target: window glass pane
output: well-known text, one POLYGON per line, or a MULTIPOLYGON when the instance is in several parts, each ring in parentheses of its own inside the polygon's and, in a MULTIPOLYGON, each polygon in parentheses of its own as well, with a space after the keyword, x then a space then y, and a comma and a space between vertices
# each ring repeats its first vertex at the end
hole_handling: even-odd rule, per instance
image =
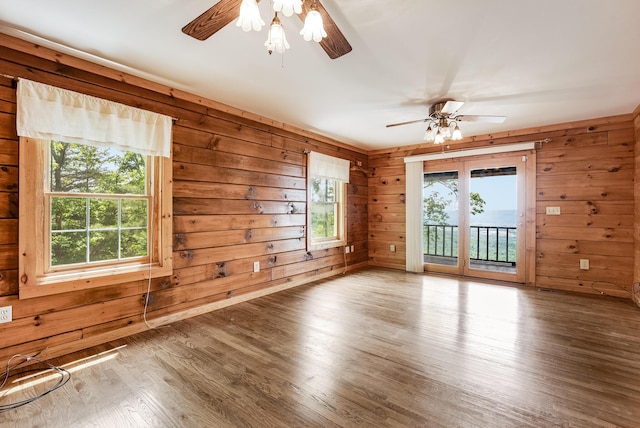
POLYGON ((147 198, 128 199, 117 195, 147 195, 147 157, 138 154, 113 149, 51 141, 50 146, 49 191, 55 194, 50 196, 51 216, 51 266, 113 260, 148 255, 147 231, 149 210, 149 202, 147 198), (81 197, 57 196, 61 194, 104 194, 94 197, 81 197))
POLYGON ((90 198, 90 229, 116 228, 118 224, 118 199, 96 198, 90 198))
POLYGON ((336 202, 336 188, 337 182, 333 180, 329 180, 318 178, 313 178, 312 183, 312 202, 336 202))
POLYGON ((458 218, 458 198, 459 176, 458 171, 424 173, 423 190, 423 254, 425 263, 453 266, 458 266, 459 241, 458 218))
POLYGON ((147 255, 147 229, 129 229, 121 231, 121 243, 122 247, 121 252, 121 257, 123 258, 145 256, 147 255))
POLYGON ((86 230, 86 198, 51 197, 51 230, 86 230))
POLYGON ((106 231, 91 231, 89 235, 90 237, 90 250, 89 252, 90 262, 109 260, 118 259, 118 230, 108 230, 106 231))
POLYGON ((147 224, 147 200, 143 199, 123 199, 121 202, 121 223, 122 227, 141 227, 146 228, 147 224))
POLYGON ((86 262, 86 232, 67 232, 63 233, 57 232, 51 234, 51 265, 56 266, 86 262))
POLYGON ((50 192, 88 193, 131 194, 146 194, 146 157, 138 154, 106 148, 52 141, 50 147, 50 192))
POLYGON ((336 222, 337 204, 321 203, 315 203, 312 207, 311 219, 312 233, 312 238, 324 238, 337 237, 337 226, 336 222))
POLYGON ((513 166, 471 169, 469 183, 470 190, 469 209, 469 264, 471 268, 492 271, 516 273, 515 265, 517 258, 517 167, 513 166), (499 193, 494 191, 500 189, 499 193))
POLYGON ((340 183, 334 180, 328 180, 320 178, 313 178, 311 191, 312 195, 311 206, 311 239, 317 239, 338 238, 338 200, 339 196, 337 187, 340 183))

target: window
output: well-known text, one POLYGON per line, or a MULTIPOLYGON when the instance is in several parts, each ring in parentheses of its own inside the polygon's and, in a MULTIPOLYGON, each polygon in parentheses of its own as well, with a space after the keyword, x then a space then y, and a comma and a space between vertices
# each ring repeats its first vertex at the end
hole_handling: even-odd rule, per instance
POLYGON ((309 249, 317 249, 328 248, 346 245, 346 184, 349 178, 349 161, 317 153, 311 152, 309 156, 308 189, 308 218, 309 230, 307 236, 309 249))
POLYGON ((170 208, 165 195, 170 186, 169 160, 111 149, 53 141, 20 138, 20 224, 21 284, 20 297, 30 297, 147 278, 150 272, 153 277, 171 274, 171 247, 170 208))
POLYGON ((312 191, 311 229, 312 239, 317 240, 337 240, 340 238, 339 227, 340 223, 339 221, 341 209, 341 185, 337 180, 333 180, 316 177, 312 179, 312 191))
MULTIPOLYGON (((141 148, 131 144, 112 144, 113 131, 105 141, 82 138, 72 134, 68 140, 64 137, 66 130, 40 133, 25 128, 24 120, 27 114, 40 119, 41 115, 25 111, 18 119, 20 142, 19 255, 20 299, 169 275, 172 271, 171 224, 171 159, 152 149, 141 148), (52 138, 29 138, 34 134, 39 137, 51 134, 52 138)), ((86 123, 73 129, 85 127, 91 132, 117 127, 116 133, 125 128, 135 128, 135 124, 121 125, 111 117, 107 126, 99 121, 86 123)), ((33 121, 41 127, 50 123, 45 119, 33 121)), ((118 105, 118 116, 131 107, 118 105)), ((146 138, 147 132, 143 130, 134 139, 146 138)), ((75 119, 65 111, 65 123, 75 119)), ((154 125, 146 122, 143 126, 150 130, 154 125)), ((103 111, 108 101, 100 100, 103 111)), ((89 107, 88 116, 95 112, 89 107)))
POLYGON ((49 145, 49 152, 46 175, 49 179, 45 188, 45 211, 51 214, 44 219, 49 222, 49 244, 45 250, 50 254, 46 258, 50 269, 62 269, 66 266, 83 264, 90 265, 106 262, 125 261, 149 255, 148 240, 149 208, 151 204, 150 186, 147 180, 149 163, 147 157, 134 153, 105 148, 51 141, 49 145))

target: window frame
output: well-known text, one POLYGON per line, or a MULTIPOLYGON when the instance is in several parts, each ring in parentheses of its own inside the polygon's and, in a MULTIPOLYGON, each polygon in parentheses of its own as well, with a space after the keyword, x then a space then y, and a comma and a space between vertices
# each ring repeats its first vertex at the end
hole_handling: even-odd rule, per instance
POLYGON ((148 169, 153 175, 146 181, 153 184, 151 196, 152 204, 148 219, 149 229, 148 236, 151 262, 148 257, 125 262, 118 260, 113 262, 101 263, 97 266, 72 266, 47 271, 49 263, 46 258, 50 255, 46 248, 50 241, 50 231, 46 229, 49 224, 45 191, 48 170, 50 141, 20 136, 19 181, 19 298, 28 298, 55 294, 127 282, 172 275, 172 172, 171 159, 158 156, 148 156, 148 162, 152 164, 148 169))
POLYGON ((337 212, 335 218, 337 225, 337 238, 332 237, 328 238, 312 238, 312 231, 313 194, 313 185, 312 181, 316 177, 327 180, 328 178, 309 174, 307 178, 307 246, 307 251, 333 248, 347 245, 347 215, 346 211, 347 189, 347 183, 343 181, 335 179, 330 179, 336 182, 336 198, 337 212))

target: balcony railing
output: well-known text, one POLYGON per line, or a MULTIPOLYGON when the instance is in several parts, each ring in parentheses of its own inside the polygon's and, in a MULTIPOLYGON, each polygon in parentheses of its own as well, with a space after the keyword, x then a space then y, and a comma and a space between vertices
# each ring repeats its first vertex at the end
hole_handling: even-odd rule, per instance
MULTIPOLYGON (((471 261, 500 263, 515 266, 516 262, 516 256, 517 240, 516 227, 498 226, 470 226, 469 257, 471 261)), ((426 224, 424 228, 424 256, 431 256, 458 259, 458 225, 446 225, 426 224)))

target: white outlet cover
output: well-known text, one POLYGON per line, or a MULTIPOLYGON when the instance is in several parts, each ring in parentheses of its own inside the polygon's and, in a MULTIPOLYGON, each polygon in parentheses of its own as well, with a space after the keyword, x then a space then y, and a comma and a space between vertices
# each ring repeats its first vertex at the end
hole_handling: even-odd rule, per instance
POLYGON ((7 323, 12 321, 12 306, 7 306, 3 307, 0 307, 0 323, 7 323))
POLYGON ((253 265, 253 271, 255 272, 259 272, 260 270, 260 263, 259 261, 255 261, 253 265))

